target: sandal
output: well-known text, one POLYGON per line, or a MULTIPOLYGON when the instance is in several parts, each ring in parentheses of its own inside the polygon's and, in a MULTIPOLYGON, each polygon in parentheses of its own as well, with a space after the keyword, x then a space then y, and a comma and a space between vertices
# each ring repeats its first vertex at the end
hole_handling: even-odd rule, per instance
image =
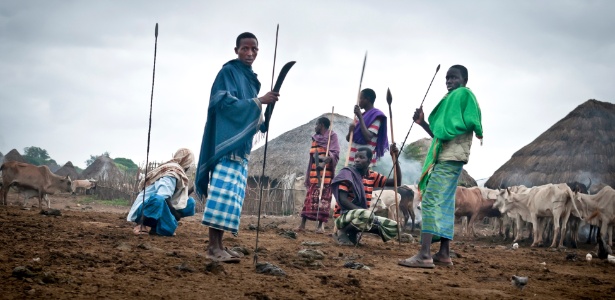
POLYGON ((407 259, 401 260, 398 261, 398 265, 399 265, 412 268, 424 268, 431 269, 435 268, 434 261, 433 259, 422 259, 414 257, 412 257, 407 259))
POLYGON ((452 261, 453 260, 449 258, 449 261, 445 261, 441 260, 436 256, 433 256, 433 264, 435 265, 448 266, 452 266, 454 265, 452 261))
POLYGON ((244 257, 244 255, 243 253, 234 251, 226 247, 225 246, 225 251, 230 255, 235 258, 240 258, 244 257))
POLYGON ((238 263, 240 262, 240 258, 236 257, 228 256, 230 257, 216 256, 211 256, 207 254, 206 253, 206 258, 211 260, 213 261, 227 263, 238 263))

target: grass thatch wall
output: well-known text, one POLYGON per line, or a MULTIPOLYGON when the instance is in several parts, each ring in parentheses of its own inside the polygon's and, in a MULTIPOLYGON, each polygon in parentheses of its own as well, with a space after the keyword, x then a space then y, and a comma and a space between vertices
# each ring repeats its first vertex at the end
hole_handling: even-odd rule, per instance
POLYGON ((513 154, 512 158, 498 169, 485 184, 485 187, 493 188, 519 185, 534 186, 550 183, 579 182, 588 183, 590 177, 593 184, 606 184, 615 187, 615 104, 595 100, 591 99, 580 105, 529 144, 513 154))
POLYGON ((79 175, 71 161, 68 161, 68 162, 54 173, 57 175, 64 176, 68 176, 72 179, 78 179, 79 175))
POLYGON ((28 163, 23 157, 16 149, 13 149, 7 153, 4 157, 4 161, 6 162, 11 161, 15 161, 24 163, 28 163))
POLYGON ((81 179, 86 179, 105 180, 111 178, 119 178, 123 176, 111 158, 101 155, 89 166, 84 170, 80 176, 81 179))

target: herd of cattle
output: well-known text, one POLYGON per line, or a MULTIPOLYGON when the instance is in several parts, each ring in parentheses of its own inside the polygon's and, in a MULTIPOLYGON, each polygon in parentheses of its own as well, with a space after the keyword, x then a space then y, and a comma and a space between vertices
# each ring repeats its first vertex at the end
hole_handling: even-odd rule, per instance
MULTIPOLYGON (((511 228, 513 233, 515 242, 523 239, 523 227, 530 224, 533 228, 530 234, 533 238, 532 246, 543 246, 545 232, 552 240, 550 247, 563 246, 565 238, 569 232, 569 246, 577 248, 579 227, 584 223, 589 224, 592 229, 596 229, 598 241, 605 241, 608 246, 612 246, 612 235, 615 222, 615 189, 605 185, 597 194, 589 195, 588 188, 583 183, 574 183, 548 184, 529 188, 524 186, 515 186, 502 189, 492 189, 480 187, 457 187, 455 201, 455 217, 460 218, 467 218, 467 225, 463 226, 461 230, 475 236, 474 225, 485 218, 496 218, 499 224, 499 234, 508 237, 508 231, 504 234, 504 228, 511 228)), ((388 210, 388 218, 396 219, 397 214, 403 214, 404 218, 401 224, 408 224, 412 218, 412 230, 414 230, 416 215, 420 213, 420 201, 416 185, 404 185, 398 189, 399 213, 395 209, 395 198, 393 190, 375 191, 371 205, 375 211, 388 210)))
MULTIPOLYGON (((533 246, 543 246, 544 232, 552 239, 551 247, 562 246, 568 230, 570 231, 570 246, 576 247, 578 240, 578 229, 583 222, 597 229, 598 240, 606 241, 607 245, 612 246, 612 235, 615 222, 615 190, 609 186, 605 186, 596 194, 590 196, 588 187, 583 184, 575 183, 548 184, 534 187, 516 186, 496 190, 479 187, 457 187, 455 202, 455 216, 459 218, 467 218, 467 225, 463 226, 463 231, 475 236, 474 225, 485 218, 497 218, 499 225, 499 233, 504 235, 504 227, 512 228, 515 242, 523 239, 523 226, 527 223, 532 225, 533 246)), ((0 191, 0 203, 6 205, 7 195, 11 187, 24 196, 24 207, 29 198, 37 197, 41 209, 43 199, 47 199, 47 208, 51 207, 47 195, 59 192, 75 193, 79 189, 96 189, 96 180, 72 180, 67 176, 59 176, 51 172, 47 166, 36 166, 25 163, 11 161, 3 163, 0 169, 2 176, 0 191)), ((375 191, 371 203, 373 211, 388 210, 389 218, 396 219, 398 214, 403 214, 404 224, 409 224, 410 219, 414 231, 416 217, 420 212, 420 201, 416 185, 403 185, 398 190, 399 212, 395 208, 395 192, 391 190, 375 191)))
POLYGON ((59 176, 51 172, 47 166, 37 166, 20 162, 10 161, 3 163, 0 167, 1 176, 0 185, 0 203, 6 205, 8 192, 12 188, 22 195, 24 198, 23 206, 25 207, 29 198, 34 197, 38 198, 39 202, 39 208, 42 208, 42 203, 43 199, 47 199, 47 207, 50 208, 50 201, 47 195, 60 192, 75 193, 82 188, 85 191, 96 188, 96 180, 73 180, 68 176, 59 176))

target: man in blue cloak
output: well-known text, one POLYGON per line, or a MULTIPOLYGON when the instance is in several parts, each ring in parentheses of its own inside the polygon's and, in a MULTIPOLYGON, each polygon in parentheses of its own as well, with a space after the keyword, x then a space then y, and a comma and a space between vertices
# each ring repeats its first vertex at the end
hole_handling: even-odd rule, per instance
POLYGON ((223 262, 239 262, 239 254, 224 247, 222 243, 224 231, 229 231, 236 235, 238 231, 246 187, 249 155, 251 151, 253 137, 259 130, 266 131, 265 126, 261 126, 262 104, 272 104, 278 100, 279 93, 271 91, 259 98, 260 83, 252 69, 252 65, 258 54, 258 40, 254 34, 246 32, 237 36, 235 51, 237 58, 226 63, 219 72, 212 87, 196 177, 196 188, 199 195, 207 199, 201 224, 209 226, 209 242, 207 250, 207 257, 213 260, 223 262))

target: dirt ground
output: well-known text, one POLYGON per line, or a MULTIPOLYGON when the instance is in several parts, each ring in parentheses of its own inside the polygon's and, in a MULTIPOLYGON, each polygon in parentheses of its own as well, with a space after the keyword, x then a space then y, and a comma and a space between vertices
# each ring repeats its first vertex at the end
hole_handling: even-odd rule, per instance
MULTIPOLYGON (((17 195, 9 195, 10 206, 0 206, 0 275, 2 299, 46 298, 109 299, 131 298, 160 299, 401 299, 409 298, 430 299, 470 298, 475 299, 585 299, 612 298, 615 291, 615 265, 596 259, 586 263, 585 255, 595 247, 583 244, 581 249, 559 250, 529 247, 529 243, 521 243, 518 250, 510 250, 510 242, 503 242, 501 237, 493 237, 487 228, 479 228, 480 238, 458 237, 452 244, 452 250, 461 256, 454 259, 455 267, 439 267, 430 270, 405 268, 397 265, 397 260, 409 257, 418 251, 418 243, 383 242, 376 237, 366 236, 358 248, 333 245, 330 237, 313 233, 298 234, 296 239, 285 238, 278 233, 297 227, 298 217, 268 217, 261 219, 260 248, 259 261, 273 263, 282 269, 288 276, 280 277, 255 273, 253 259, 256 231, 248 229, 250 224, 257 224, 254 217, 243 218, 239 237, 225 235, 224 242, 229 246, 243 246, 251 252, 238 264, 213 265, 204 256, 208 241, 206 228, 200 224, 200 215, 183 220, 175 237, 135 236, 131 230, 133 225, 125 221, 126 207, 111 207, 92 203, 76 205, 84 196, 51 196, 52 208, 61 209, 62 216, 44 216, 36 208, 21 210, 17 204, 17 195), (307 248, 322 250, 325 256, 323 260, 303 260, 297 252, 307 248), (524 291, 511 286, 511 275, 528 276, 530 281, 524 291), (371 268, 356 270, 342 267, 349 261, 359 262, 371 268), (322 246, 303 246, 306 241, 323 242, 322 246), (575 252, 580 259, 574 261, 565 258, 575 252)), ((308 223, 308 228, 315 228, 315 223, 308 223)))

